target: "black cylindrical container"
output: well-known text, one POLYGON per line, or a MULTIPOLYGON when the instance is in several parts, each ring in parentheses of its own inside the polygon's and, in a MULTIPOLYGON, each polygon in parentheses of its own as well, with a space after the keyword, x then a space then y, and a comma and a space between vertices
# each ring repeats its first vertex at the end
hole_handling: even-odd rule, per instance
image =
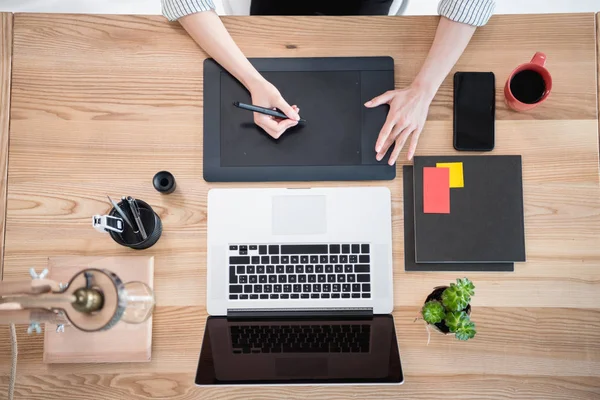
POLYGON ((164 194, 169 194, 173 192, 176 188, 176 184, 174 176, 170 172, 166 171, 160 171, 154 176, 153 181, 153 185, 156 190, 164 194))
MULTIPOLYGON (((124 221, 124 229, 122 233, 110 231, 110 235, 114 241, 123 246, 129 247, 133 249, 140 250, 146 249, 154 245, 158 240, 162 233, 162 223, 159 217, 150 206, 146 202, 136 199, 140 212, 140 217, 148 238, 141 241, 141 236, 135 233, 131 227, 124 221)), ((123 210, 134 225, 135 223, 132 216, 128 214, 129 207, 127 202, 122 201, 117 204, 123 210)), ((121 218, 118 212, 113 207, 108 215, 121 218)))

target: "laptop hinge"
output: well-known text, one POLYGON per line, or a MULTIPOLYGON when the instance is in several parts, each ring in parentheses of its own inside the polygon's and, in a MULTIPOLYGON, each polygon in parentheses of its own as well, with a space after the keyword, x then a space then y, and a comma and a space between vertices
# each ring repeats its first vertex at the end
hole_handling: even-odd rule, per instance
POLYGON ((258 318, 263 319, 301 319, 324 318, 353 318, 364 319, 373 317, 373 308, 338 308, 304 309, 291 309, 287 308, 277 309, 227 309, 227 319, 254 319, 258 318))

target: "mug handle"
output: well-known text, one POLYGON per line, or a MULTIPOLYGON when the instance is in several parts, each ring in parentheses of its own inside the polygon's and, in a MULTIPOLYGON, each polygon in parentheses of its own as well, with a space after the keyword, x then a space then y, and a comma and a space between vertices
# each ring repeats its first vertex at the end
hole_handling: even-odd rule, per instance
POLYGON ((537 64, 538 65, 542 67, 544 67, 546 62, 546 56, 544 53, 540 52, 536 52, 532 59, 531 58, 531 63, 537 64))

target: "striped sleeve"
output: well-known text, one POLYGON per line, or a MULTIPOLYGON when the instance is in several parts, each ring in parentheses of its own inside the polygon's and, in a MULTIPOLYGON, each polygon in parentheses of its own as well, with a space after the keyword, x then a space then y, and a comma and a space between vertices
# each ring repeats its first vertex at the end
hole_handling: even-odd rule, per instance
POLYGON ((441 0, 438 7, 438 13, 443 16, 453 21, 463 23, 474 26, 482 26, 486 24, 493 13, 495 6, 495 0, 441 0))
POLYGON ((162 14, 170 21, 175 21, 182 17, 187 15, 205 11, 214 10, 215 6, 212 0, 161 0, 162 4, 162 14))

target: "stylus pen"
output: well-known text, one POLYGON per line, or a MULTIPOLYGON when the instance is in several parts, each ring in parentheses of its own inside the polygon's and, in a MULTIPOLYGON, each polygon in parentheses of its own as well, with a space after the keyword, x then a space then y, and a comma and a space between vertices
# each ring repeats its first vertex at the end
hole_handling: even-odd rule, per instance
MULTIPOLYGON (((266 108, 258 106, 242 103, 237 101, 232 104, 239 108, 250 111, 256 112, 267 115, 283 119, 289 119, 285 114, 279 111, 266 108)), ((301 118, 298 122, 305 122, 307 121, 301 118)))

